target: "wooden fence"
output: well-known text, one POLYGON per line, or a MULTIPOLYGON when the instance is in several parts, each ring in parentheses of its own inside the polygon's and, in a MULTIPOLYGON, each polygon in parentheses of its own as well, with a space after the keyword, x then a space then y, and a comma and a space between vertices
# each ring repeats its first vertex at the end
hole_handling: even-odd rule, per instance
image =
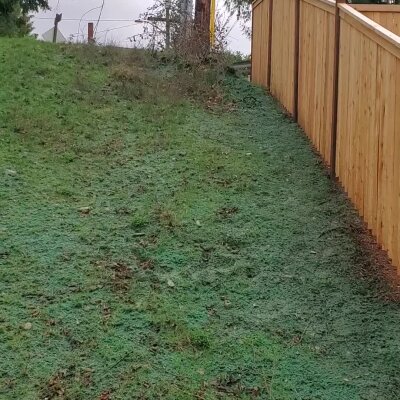
POLYGON ((269 72, 270 68, 268 64, 270 57, 270 31, 269 33, 271 19, 270 18, 271 13, 270 6, 273 2, 269 0, 257 0, 253 5, 253 26, 257 26, 260 28, 254 31, 252 39, 252 74, 253 82, 262 86, 267 87, 269 86, 269 72))
POLYGON ((303 0, 300 7, 299 42, 299 57, 298 122, 307 134, 314 145, 326 161, 330 164, 332 145, 331 131, 334 82, 335 6, 334 1, 324 2, 316 0, 303 0))
POLYGON ((400 37, 394 33, 400 34, 400 6, 376 5, 350 5, 328 0, 258 0, 253 10, 253 62, 259 63, 251 69, 253 81, 267 88, 295 118, 339 180, 383 248, 387 250, 395 265, 400 268, 400 37), (267 24, 260 25, 261 13, 266 13, 267 24), (262 28, 266 33, 261 40, 258 31, 262 28))
POLYGON ((400 11, 400 5, 385 5, 387 6, 368 4, 360 4, 356 5, 353 5, 353 8, 382 26, 387 29, 400 36, 400 19, 399 15, 400 11))
POLYGON ((296 63, 295 59, 296 45, 296 2, 289 0, 280 0, 278 1, 273 1, 272 13, 271 52, 271 59, 270 64, 271 68, 270 75, 270 90, 273 95, 278 98, 287 110, 291 113, 295 113, 295 104, 296 100, 294 91, 296 86, 296 63))

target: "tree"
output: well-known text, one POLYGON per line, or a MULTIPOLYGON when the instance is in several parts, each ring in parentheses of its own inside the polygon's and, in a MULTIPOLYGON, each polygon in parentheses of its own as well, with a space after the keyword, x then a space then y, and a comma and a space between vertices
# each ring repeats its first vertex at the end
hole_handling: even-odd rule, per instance
POLYGON ((0 36, 25 36, 30 34, 32 30, 31 18, 29 15, 30 12, 36 12, 42 9, 49 9, 48 0, 0 0, 0 36))
POLYGON ((228 9, 232 14, 236 14, 238 18, 242 20, 243 21, 249 21, 251 18, 251 6, 252 0, 225 0, 225 4, 228 9))
MULTIPOLYGON (((239 19, 243 21, 249 21, 251 17, 251 6, 252 0, 225 0, 225 4, 232 13, 236 13, 239 19)), ((381 0, 349 0, 348 3, 359 4, 376 4, 387 3, 387 1, 381 0)), ((400 0, 396 0, 396 4, 400 4, 400 0)))
POLYGON ((26 14, 30 12, 37 12, 41 9, 49 9, 48 0, 0 0, 0 15, 6 15, 13 12, 16 6, 17 6, 21 9, 22 13, 26 14))
POLYGON ((188 31, 192 21, 193 0, 154 0, 153 5, 148 8, 146 12, 141 15, 141 20, 145 23, 142 36, 147 39, 150 48, 155 49, 163 49, 172 45, 178 40, 182 40, 182 36, 185 36, 188 31))

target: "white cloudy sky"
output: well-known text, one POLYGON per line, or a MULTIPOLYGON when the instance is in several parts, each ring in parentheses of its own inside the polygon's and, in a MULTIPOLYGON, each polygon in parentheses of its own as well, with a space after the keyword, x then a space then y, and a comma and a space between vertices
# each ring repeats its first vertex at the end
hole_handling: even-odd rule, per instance
MULTIPOLYGON (((100 22, 98 29, 98 35, 100 40, 115 41, 127 46, 129 45, 128 37, 139 33, 143 30, 141 24, 134 24, 134 20, 138 19, 140 14, 144 12, 153 2, 152 0, 106 0, 104 9, 102 19, 124 20, 128 21, 100 22), (121 29, 110 30, 105 37, 107 29, 123 27, 121 26, 127 26, 121 29)), ((55 12, 63 12, 63 20, 59 26, 60 31, 67 37, 78 32, 79 21, 68 21, 69 18, 74 19, 80 19, 85 12, 101 5, 102 0, 59 0, 49 0, 52 11, 35 14, 34 23, 35 32, 40 35, 52 27, 55 12)), ((250 54, 250 41, 242 34, 240 26, 234 17, 229 22, 231 29, 228 39, 230 48, 235 51, 239 51, 245 54, 250 54)), ((91 19, 95 22, 99 14, 99 8, 85 15, 84 19, 91 19)), ((219 11, 223 11, 223 0, 217 0, 219 11)), ((87 22, 82 22, 81 29, 86 31, 87 22)))

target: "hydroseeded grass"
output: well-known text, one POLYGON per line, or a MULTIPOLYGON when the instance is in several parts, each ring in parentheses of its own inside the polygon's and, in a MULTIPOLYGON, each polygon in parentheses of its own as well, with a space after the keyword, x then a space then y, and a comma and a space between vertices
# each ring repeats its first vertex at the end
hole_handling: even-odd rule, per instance
MULTIPOLYGON (((335 188, 298 127, 284 116, 273 100, 243 80, 227 76, 225 86, 227 100, 236 103, 222 112, 208 112, 198 103, 180 98, 173 100, 152 86, 152 80, 133 79, 128 89, 114 85, 113 69, 101 49, 92 62, 70 49, 26 40, 0 39, 0 399, 16 399, 168 399, 393 400, 399 395, 400 319, 399 304, 382 299, 383 286, 360 278, 358 272, 367 261, 348 224, 355 217, 343 195, 335 188)), ((151 75, 160 75, 163 68, 140 66, 151 75)))

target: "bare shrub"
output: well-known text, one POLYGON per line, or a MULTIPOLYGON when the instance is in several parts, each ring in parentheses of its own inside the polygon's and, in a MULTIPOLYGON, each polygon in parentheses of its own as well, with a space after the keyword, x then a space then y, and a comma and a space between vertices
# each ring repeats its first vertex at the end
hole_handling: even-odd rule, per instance
MULTIPOLYGON (((200 102, 208 108, 214 108, 220 106, 224 98, 222 84, 228 65, 232 62, 232 57, 227 51, 227 36, 229 32, 229 17, 217 16, 215 42, 212 47, 204 38, 192 20, 178 8, 179 2, 172 0, 171 18, 175 21, 172 25, 170 39, 166 47, 165 32, 161 29, 151 29, 145 28, 142 37, 147 36, 147 47, 130 49, 117 47, 114 42, 101 46, 93 44, 89 45, 78 44, 66 46, 68 52, 72 48, 74 53, 85 59, 90 63, 102 64, 110 68, 111 87, 118 91, 124 98, 132 101, 141 100, 155 103, 166 102, 171 104, 188 100, 200 102)), ((165 5, 164 1, 158 1, 144 17, 161 16, 163 12, 155 6, 165 5)))

